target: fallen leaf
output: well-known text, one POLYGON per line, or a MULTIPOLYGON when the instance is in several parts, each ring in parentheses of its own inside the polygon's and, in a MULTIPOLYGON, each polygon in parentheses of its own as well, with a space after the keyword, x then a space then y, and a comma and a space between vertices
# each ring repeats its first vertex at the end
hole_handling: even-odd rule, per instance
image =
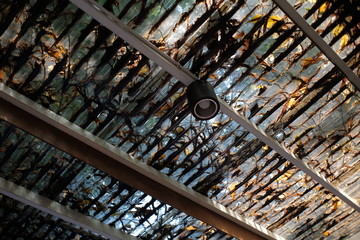
POLYGON ((332 31, 333 35, 336 36, 337 36, 341 33, 345 26, 343 25, 345 24, 338 24, 332 31))
POLYGON ((315 58, 313 57, 308 57, 310 58, 306 58, 301 61, 301 66, 305 68, 309 67, 309 66, 318 62, 322 60, 324 58, 320 57, 315 58))
POLYGON ((186 149, 185 147, 184 152, 186 156, 190 154, 191 152, 187 147, 186 149))
POLYGON ((259 14, 256 14, 252 19, 247 22, 250 22, 255 23, 261 19, 263 15, 259 14))
POLYGON ((218 74, 212 74, 208 77, 211 79, 217 80, 218 78, 218 74))
POLYGON ((138 75, 139 75, 143 77, 145 77, 148 73, 150 69, 149 68, 147 65, 145 65, 139 70, 138 75))
POLYGON ((350 38, 349 34, 346 34, 342 36, 340 40, 340 48, 344 48, 347 44, 349 42, 350 38))
POLYGON ((266 24, 266 27, 269 28, 273 27, 274 24, 282 19, 283 18, 277 15, 272 15, 274 16, 270 16, 266 24))
POLYGON ((326 11, 330 6, 330 2, 326 2, 322 4, 319 9, 319 13, 322 14, 325 12, 326 12, 326 11))
POLYGON ((245 35, 244 32, 240 32, 236 33, 233 37, 235 39, 241 38, 245 35))
POLYGON ((262 148, 263 151, 267 151, 269 148, 269 146, 268 145, 264 145, 262 148))
POLYGON ((0 70, 0 81, 4 80, 6 75, 4 71, 2 70, 0 70))
POLYGON ((293 175, 294 171, 295 170, 290 170, 288 171, 283 174, 278 178, 275 180, 276 182, 280 181, 284 181, 287 180, 293 175))
POLYGON ((231 196, 234 200, 236 194, 235 190, 237 186, 239 183, 237 182, 235 182, 231 184, 228 188, 231 193, 232 191, 231 196))
POLYGON ((188 231, 192 231, 197 230, 197 227, 192 225, 191 226, 187 226, 186 229, 188 231))

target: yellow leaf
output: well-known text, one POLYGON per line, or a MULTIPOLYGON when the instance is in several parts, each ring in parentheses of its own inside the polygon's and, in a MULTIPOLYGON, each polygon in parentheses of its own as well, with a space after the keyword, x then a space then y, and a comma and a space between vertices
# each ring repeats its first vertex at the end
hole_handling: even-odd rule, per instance
POLYGON ((192 225, 191 226, 187 226, 186 229, 188 231, 198 230, 197 229, 197 227, 192 225))
POLYGON ((350 38, 349 34, 346 34, 342 36, 340 42, 340 48, 344 48, 347 44, 349 42, 350 38))
POLYGON ((157 48, 162 51, 163 51, 163 52, 167 50, 165 46, 161 46, 157 48))
POLYGON ((344 28, 345 26, 342 24, 338 24, 332 31, 332 32, 334 35, 335 36, 339 35, 344 28))
POLYGON ((231 191, 235 190, 235 189, 238 184, 238 182, 237 181, 233 182, 228 188, 230 192, 231 191))
POLYGON ((288 171, 283 174, 277 179, 276 178, 276 182, 279 181, 284 181, 289 179, 293 174, 293 170, 290 170, 288 171))
POLYGON ((235 39, 241 38, 246 34, 243 32, 239 32, 237 33, 232 37, 235 39))
POLYGON ((234 200, 236 193, 236 191, 235 190, 238 184, 238 182, 236 182, 232 183, 229 187, 229 191, 232 192, 231 195, 231 196, 234 200))
POLYGON ((154 153, 152 154, 151 155, 147 160, 147 164, 150 165, 151 165, 153 161, 153 157, 154 153))
POLYGON ((290 99, 287 104, 287 107, 290 108, 291 108, 295 105, 296 101, 294 98, 290 98, 290 99))
POLYGON ((259 14, 257 14, 249 21, 247 22, 251 22, 255 23, 260 20, 263 15, 259 14))
POLYGON ((184 152, 186 156, 190 154, 191 152, 187 147, 186 149, 185 147, 184 152))
POLYGON ((324 232, 324 236, 326 237, 330 236, 330 232, 329 231, 325 231, 327 232, 324 232))
POLYGON ((306 58, 301 61, 301 66, 305 68, 309 67, 309 66, 318 62, 324 58, 320 57, 316 57, 318 58, 310 57, 308 58, 306 58))
POLYGON ((173 131, 178 134, 182 132, 183 130, 184 132, 184 128, 179 126, 177 127, 175 127, 177 128, 173 131))
POLYGON ((326 2, 322 4, 319 9, 319 13, 321 14, 325 12, 326 12, 326 11, 330 6, 330 2, 326 2))
POLYGON ((267 28, 271 28, 274 24, 282 19, 281 17, 277 15, 273 15, 272 17, 271 15, 267 22, 266 26, 267 28))
POLYGON ((166 154, 165 153, 161 155, 158 160, 161 160, 165 158, 166 156, 166 154))
POLYGON ((218 74, 211 74, 209 78, 216 80, 218 79, 218 74))
POLYGON ((338 209, 338 207, 343 203, 341 201, 337 199, 333 199, 331 208, 331 212, 332 212, 338 209))
POLYGON ((269 146, 268 145, 264 145, 262 148, 263 151, 267 151, 269 148, 269 146))
POLYGON ((66 53, 67 55, 67 51, 66 48, 61 44, 57 44, 55 48, 51 49, 48 50, 48 54, 51 56, 55 57, 57 59, 62 58, 66 53))
POLYGON ((150 69, 149 68, 147 65, 145 65, 139 70, 138 75, 139 75, 143 77, 145 77, 148 73, 150 69))
POLYGON ((219 127, 223 124, 219 121, 215 122, 214 122, 210 125, 214 127, 219 127))
POLYGON ((301 63, 302 68, 303 67, 307 67, 314 63, 315 62, 313 58, 310 57, 310 58, 303 59, 301 63))

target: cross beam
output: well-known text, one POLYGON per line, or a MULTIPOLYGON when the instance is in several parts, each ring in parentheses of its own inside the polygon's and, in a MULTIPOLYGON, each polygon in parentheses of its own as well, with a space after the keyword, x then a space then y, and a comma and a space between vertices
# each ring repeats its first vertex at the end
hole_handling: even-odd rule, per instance
MULTIPOLYGON (((130 27, 120 21, 117 17, 93 0, 69 0, 111 31, 123 39, 146 56, 162 67, 172 75, 186 85, 198 79, 190 71, 182 66, 177 62, 162 52, 149 42, 131 29, 130 27)), ((360 205, 348 195, 339 189, 326 179, 317 173, 304 162, 288 150, 269 135, 260 129, 244 116, 239 113, 223 100, 219 99, 221 106, 221 110, 233 120, 242 126, 248 131, 254 135, 282 156, 311 177, 320 184, 360 213, 360 205)), ((330 57, 334 58, 332 61, 336 63, 341 67, 340 70, 345 71, 344 73, 356 86, 360 86, 358 78, 338 56, 334 56, 332 49, 326 44, 322 43, 320 50, 325 50, 330 57)), ((306 28, 309 35, 317 34, 306 28)), ((319 38, 323 41, 320 37, 314 37, 317 42, 320 42, 319 38)), ((286 2, 283 0, 275 1, 278 2, 286 2)))
POLYGON ((84 161, 100 170, 109 174, 115 178, 160 200, 188 214, 240 239, 254 240, 267 239, 283 239, 268 230, 213 201, 181 183, 174 180, 144 163, 134 159, 130 155, 56 114, 29 99, 6 86, 0 82, 0 118, 22 129, 56 147, 84 161))
POLYGON ((74 224, 92 232, 94 232, 112 240, 134 240, 139 239, 112 227, 107 224, 98 221, 92 218, 75 211, 67 207, 40 195, 25 188, 7 180, 0 178, 0 193, 30 206, 57 217, 67 222, 74 224))
POLYGON ((359 91, 360 89, 360 79, 346 64, 323 39, 317 33, 306 21, 286 0, 273 0, 280 9, 292 20, 323 53, 347 78, 359 91))

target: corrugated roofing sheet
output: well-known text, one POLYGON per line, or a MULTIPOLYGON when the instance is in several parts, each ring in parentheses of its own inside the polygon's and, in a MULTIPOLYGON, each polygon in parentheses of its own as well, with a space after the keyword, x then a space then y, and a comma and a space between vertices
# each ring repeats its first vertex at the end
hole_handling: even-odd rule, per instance
MULTIPOLYGON (((165 71, 76 7, 66 1, 2 1, 0 21, 0 81, 24 95, 158 170, 287 239, 338 239, 358 231, 360 221, 359 214, 223 113, 219 113, 214 119, 202 122, 195 120, 187 108, 185 86, 165 71)), ((359 201, 359 167, 360 99, 359 92, 285 14, 270 1, 191 1, 120 1, 98 1, 137 32, 200 78, 207 79, 214 87, 217 94, 328 180, 359 201)), ((132 234, 147 239, 197 238, 208 239, 225 239, 225 234, 137 190, 123 184, 100 171, 2 121, 1 126, 1 177, 9 180, 132 234)), ((358 9, 353 1, 289 1, 297 10, 353 70, 359 75, 359 32, 358 9)))

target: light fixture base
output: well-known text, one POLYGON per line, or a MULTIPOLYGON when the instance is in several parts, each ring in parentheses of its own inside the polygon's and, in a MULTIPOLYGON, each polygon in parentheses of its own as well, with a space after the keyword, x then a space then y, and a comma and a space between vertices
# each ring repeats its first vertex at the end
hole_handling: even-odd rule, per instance
POLYGON ((205 80, 199 80, 191 83, 187 88, 187 96, 192 113, 195 118, 199 120, 207 120, 212 118, 218 113, 220 106, 219 102, 213 88, 210 83, 205 80))

